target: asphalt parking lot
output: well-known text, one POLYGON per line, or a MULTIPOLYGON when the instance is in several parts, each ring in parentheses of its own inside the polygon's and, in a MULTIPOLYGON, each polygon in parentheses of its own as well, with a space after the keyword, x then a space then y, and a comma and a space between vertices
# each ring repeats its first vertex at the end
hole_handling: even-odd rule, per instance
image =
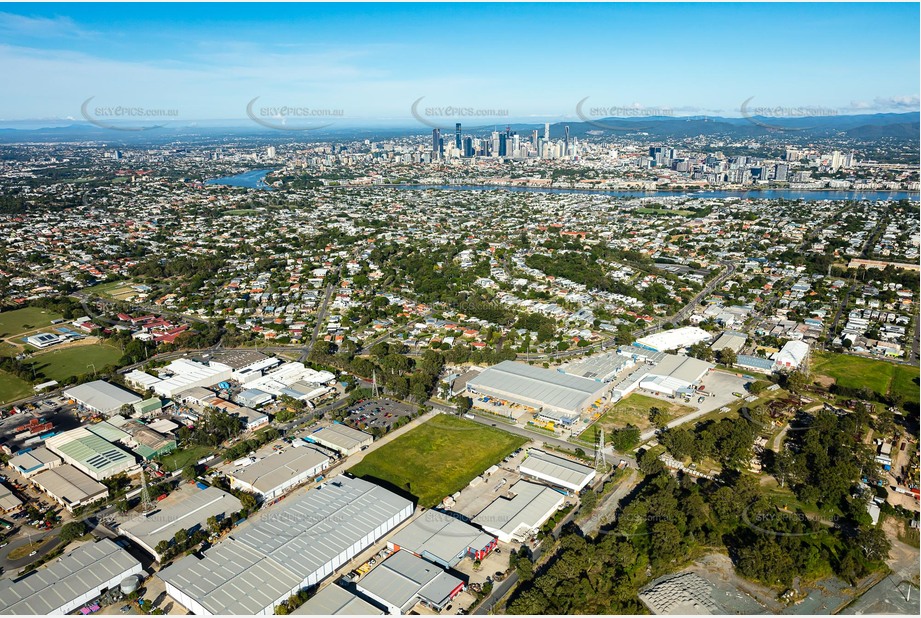
POLYGON ((347 409, 349 413, 348 419, 358 428, 366 431, 376 427, 389 431, 400 416, 410 417, 416 410, 408 405, 388 399, 370 399, 359 402, 347 409))

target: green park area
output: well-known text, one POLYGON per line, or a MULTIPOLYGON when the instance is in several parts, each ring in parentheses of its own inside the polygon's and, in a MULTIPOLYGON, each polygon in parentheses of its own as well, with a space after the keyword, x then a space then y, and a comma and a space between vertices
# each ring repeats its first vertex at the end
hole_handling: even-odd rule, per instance
POLYGON ((52 321, 63 318, 60 314, 37 307, 28 307, 0 313, 0 340, 32 331, 50 325, 52 321))
POLYGON ((420 506, 429 508, 438 504, 445 497, 462 489, 474 478, 525 443, 527 439, 501 430, 461 418, 447 415, 439 415, 371 452, 358 464, 349 470, 355 476, 384 482, 417 498, 420 506))
POLYGON ((33 389, 31 384, 7 372, 0 371, 0 404, 16 401, 29 396, 33 394, 33 389))
POLYGON ((123 355, 122 351, 116 347, 105 343, 90 344, 68 347, 37 354, 27 361, 31 365, 47 379, 61 381, 71 377, 100 372, 105 366, 117 363, 123 355))
POLYGON ((892 394, 900 396, 905 401, 919 402, 919 367, 903 365, 885 361, 843 354, 816 352, 813 359, 812 370, 812 379, 820 379, 826 377, 834 379, 837 385, 851 389, 867 388, 874 392, 884 396, 892 394))
POLYGON ((86 293, 116 300, 124 300, 137 295, 137 291, 133 287, 135 284, 130 281, 120 280, 97 285, 84 289, 86 293))
POLYGON ((604 412, 602 416, 579 435, 580 440, 593 444, 597 441, 597 431, 602 428, 609 437, 612 430, 622 428, 628 425, 632 425, 643 431, 652 427, 652 423, 649 419, 651 408, 659 408, 662 420, 666 422, 695 411, 693 408, 668 401, 634 393, 610 407, 604 412))

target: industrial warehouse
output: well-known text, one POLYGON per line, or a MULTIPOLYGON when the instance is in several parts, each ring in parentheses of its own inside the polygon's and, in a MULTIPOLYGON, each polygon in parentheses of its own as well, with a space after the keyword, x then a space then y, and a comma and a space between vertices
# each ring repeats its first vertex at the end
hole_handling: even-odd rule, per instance
POLYGON ((205 551, 202 557, 190 554, 158 573, 170 596, 195 614, 272 615, 277 605, 302 588, 317 584, 411 516, 413 511, 412 502, 380 487, 357 478, 339 477, 291 500, 257 521, 243 526, 238 533, 205 551))
POLYGON ((200 488, 195 484, 184 486, 176 499, 176 493, 167 498, 172 504, 149 513, 140 515, 119 525, 118 530, 121 534, 134 541, 149 553, 159 562, 162 557, 156 548, 161 541, 172 543, 176 533, 183 529, 190 534, 205 527, 209 518, 214 517, 219 521, 243 509, 241 502, 234 496, 214 487, 200 488))
POLYGON ((57 559, 46 568, 33 571, 21 579, 0 579, 0 613, 11 615, 56 615, 67 614, 98 596, 102 590, 119 586, 126 578, 142 574, 142 564, 108 538, 83 545, 57 559))
POLYGON ((711 340, 711 334, 699 327, 689 326, 659 332, 637 339, 635 345, 652 351, 665 352, 689 347, 695 344, 711 340))
POLYGON ((108 497, 109 491, 105 485, 89 477, 69 464, 65 464, 40 472, 29 479, 33 484, 71 512, 76 508, 108 497))
POLYGON ((268 456, 263 459, 247 464, 247 460, 242 460, 244 466, 228 475, 231 480, 231 487, 254 493, 262 500, 271 500, 283 494, 297 485, 311 479, 330 466, 329 456, 308 446, 292 448, 268 456))
POLYGON ((452 598, 464 590, 465 582, 435 565, 409 552, 397 551, 360 580, 356 586, 357 590, 385 606, 391 615, 402 615, 407 613, 418 603, 422 603, 436 611, 442 610, 452 598))
POLYGON ((129 391, 101 380, 90 382, 66 389, 63 393, 65 397, 72 399, 83 409, 106 416, 117 413, 125 405, 132 405, 141 401, 141 397, 129 391))
POLYGON ((494 535, 501 541, 507 543, 525 540, 537 533, 540 528, 564 503, 564 495, 556 490, 548 487, 520 480, 508 492, 513 497, 500 496, 475 517, 472 522, 480 526, 487 532, 494 535))
POLYGON ((609 387, 606 383, 512 361, 505 361, 488 368, 466 383, 466 389, 476 405, 490 409, 488 398, 494 398, 537 410, 540 417, 569 425, 594 403, 603 398, 609 387))
POLYGON ((62 460, 57 454, 53 453, 43 446, 37 448, 31 449, 21 452, 10 460, 8 465, 20 474, 27 479, 47 469, 52 468, 61 464, 62 460))
POLYGON ((295 615, 347 615, 351 616, 364 615, 383 615, 384 611, 369 603, 353 593, 335 584, 330 584, 322 589, 290 614, 295 615))
POLYGON ((135 457, 124 450, 109 442, 85 427, 80 427, 48 438, 45 443, 46 447, 51 451, 61 456, 64 461, 72 465, 93 479, 100 481, 120 473, 128 471, 136 467, 135 457))
POLYGON ((374 436, 334 421, 330 426, 321 428, 305 438, 306 442, 312 442, 333 450, 346 457, 351 455, 372 444, 374 436))
POLYGON ((445 568, 453 567, 466 557, 470 557, 474 560, 480 560, 497 547, 496 539, 454 516, 434 510, 429 510, 396 533, 388 542, 388 547, 394 551, 404 550, 426 559, 445 568))
POLYGON ((596 476, 596 471, 592 468, 582 465, 570 460, 547 453, 538 449, 529 449, 527 458, 519 465, 520 474, 575 492, 579 492, 589 484, 596 476))

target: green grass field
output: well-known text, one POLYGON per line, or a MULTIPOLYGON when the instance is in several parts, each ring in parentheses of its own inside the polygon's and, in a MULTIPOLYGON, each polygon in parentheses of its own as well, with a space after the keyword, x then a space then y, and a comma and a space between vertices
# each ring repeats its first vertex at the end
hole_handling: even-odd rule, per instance
POLYGON ((70 347, 37 354, 28 362, 35 365, 36 370, 42 372, 48 379, 61 380, 71 377, 92 373, 94 364, 97 372, 107 365, 115 363, 121 358, 122 352, 116 347, 103 343, 70 347))
POLYGON ((429 508, 438 504, 445 497, 462 489, 474 478, 525 443, 528 439, 455 416, 439 415, 368 454, 361 462, 349 470, 354 476, 384 481, 415 496, 421 506, 429 508))
POLYGON ((880 394, 899 393, 907 401, 919 402, 919 387, 917 382, 919 375, 919 368, 905 365, 899 365, 884 361, 842 354, 816 352, 812 366, 812 376, 824 375, 834 379, 838 385, 850 388, 866 387, 880 394))
POLYGON ((98 296, 119 300, 123 300, 137 295, 137 292, 133 288, 134 283, 130 281, 120 281, 122 280, 96 285, 85 289, 84 292, 98 296))
POLYGON ((594 444, 597 439, 597 432, 599 427, 603 428, 607 434, 614 428, 622 428, 629 424, 636 426, 642 431, 652 426, 648 418, 650 409, 656 407, 665 412, 669 420, 682 416, 694 411, 694 408, 634 393, 607 409, 602 416, 579 435, 580 439, 594 444))
POLYGON ((62 315, 36 307, 27 307, 25 308, 0 313, 0 338, 7 338, 21 333, 28 332, 51 324, 51 320, 62 319, 62 315))
POLYGON ((33 394, 33 389, 31 384, 7 372, 0 371, 0 404, 15 401, 33 394))
POLYGON ((159 459, 166 471, 171 471, 180 470, 190 463, 194 463, 206 456, 212 454, 213 449, 206 446, 198 445, 175 451, 159 459))

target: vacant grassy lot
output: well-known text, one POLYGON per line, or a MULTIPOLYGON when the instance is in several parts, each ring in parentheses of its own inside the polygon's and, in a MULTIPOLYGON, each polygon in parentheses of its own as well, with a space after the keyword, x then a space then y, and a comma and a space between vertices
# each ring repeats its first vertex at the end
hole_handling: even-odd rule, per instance
POLYGON ((642 431, 652 427, 648 417, 651 408, 656 407, 665 412, 669 420, 694 412, 694 408, 634 393, 609 408, 599 419, 579 435, 580 439, 593 443, 597 440, 597 428, 603 428, 607 434, 613 429, 624 427, 629 424, 636 426, 642 431))
POLYGON ((78 376, 91 373, 95 370, 100 371, 107 365, 115 363, 121 358, 123 352, 116 347, 103 343, 96 343, 87 345, 75 346, 36 354, 29 362, 34 365, 36 370, 44 374, 48 379, 63 380, 72 376, 78 376))
POLYGON ((437 505, 445 497, 462 489, 474 478, 525 443, 525 438, 454 416, 439 415, 370 453, 358 464, 349 470, 354 476, 381 480, 416 497, 420 505, 427 508, 437 505))
POLYGON ((919 389, 918 385, 919 369, 905 365, 899 365, 885 361, 842 354, 816 352, 814 356, 812 368, 813 376, 827 376, 834 379, 838 385, 850 388, 866 387, 882 395, 886 395, 892 392, 901 394, 906 401, 919 402, 919 389))
POLYGON ((212 454, 213 449, 206 446, 197 445, 190 447, 175 451, 160 458, 160 462, 166 471, 171 471, 180 470, 190 463, 193 464, 204 457, 212 454))
POLYGON ((33 394, 33 389, 31 384, 7 372, 0 371, 0 404, 15 401, 33 394))
POLYGON ((35 307, 27 307, 25 308, 0 313, 0 338, 6 338, 50 325, 52 320, 61 319, 62 315, 35 307))

